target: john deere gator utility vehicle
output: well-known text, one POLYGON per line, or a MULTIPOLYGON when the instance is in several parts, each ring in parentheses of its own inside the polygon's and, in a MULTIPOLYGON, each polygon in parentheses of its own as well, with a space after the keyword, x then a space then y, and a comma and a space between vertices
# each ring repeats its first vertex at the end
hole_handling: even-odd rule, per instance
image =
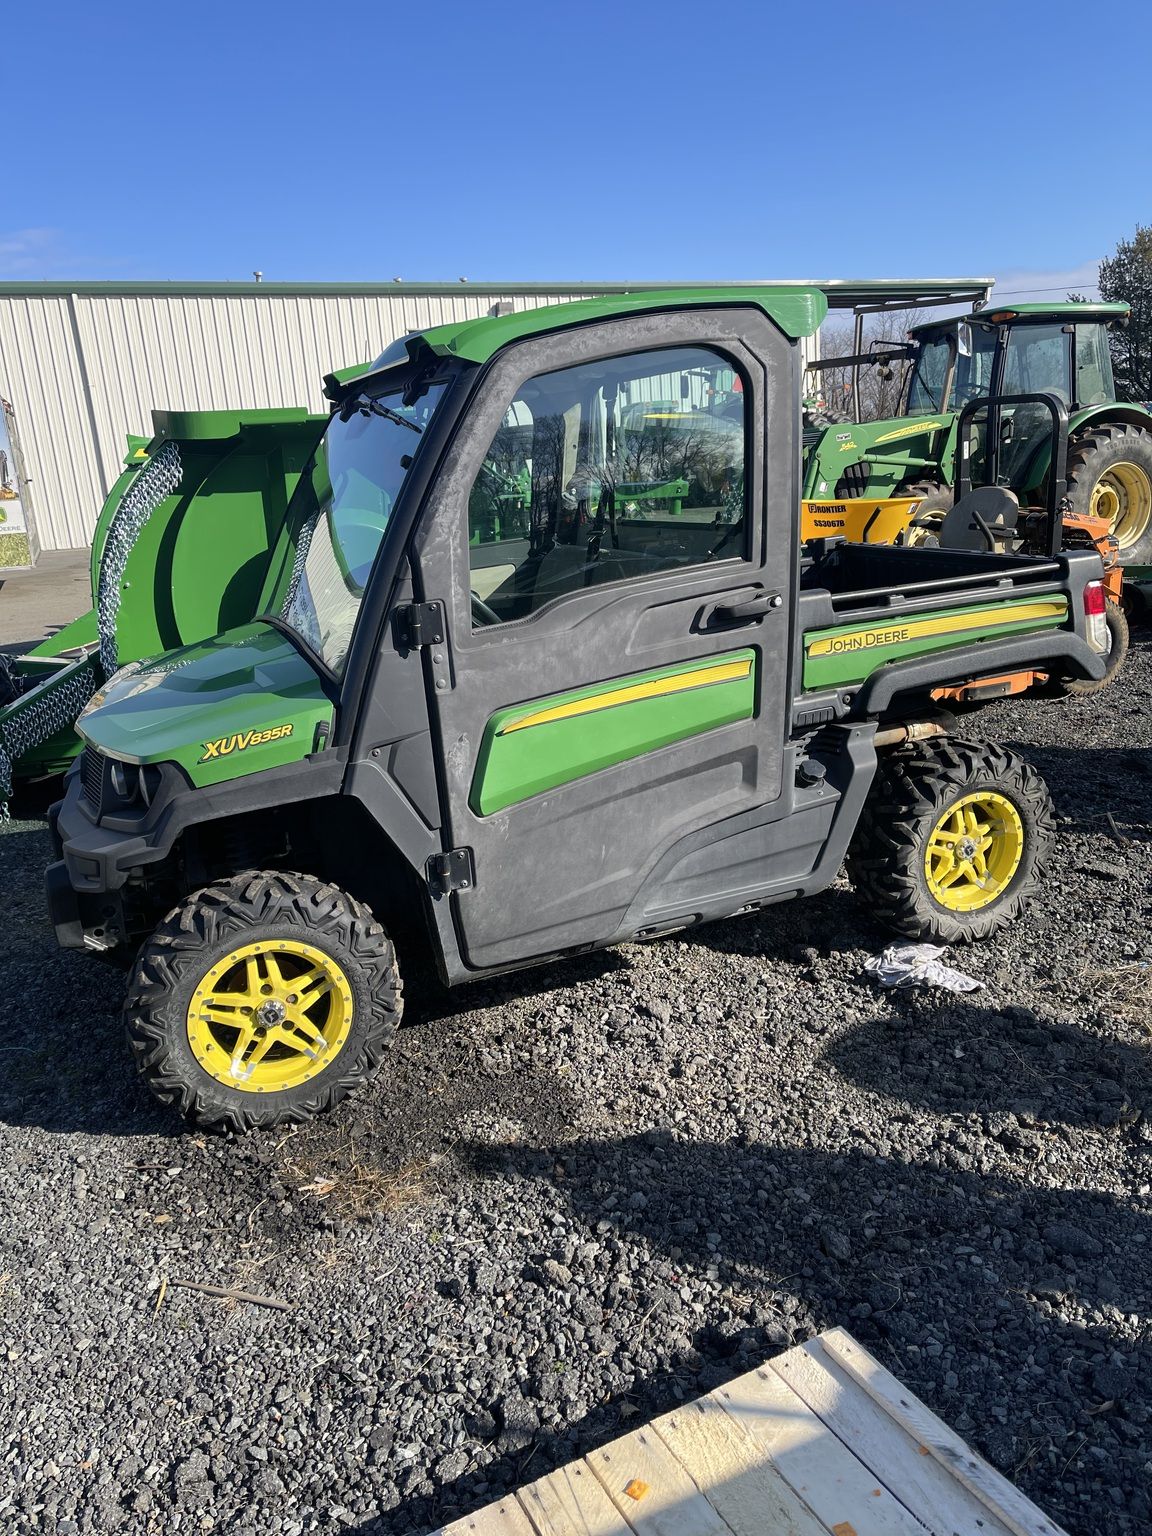
POLYGON ((953 737, 930 696, 939 685, 1019 664, 1086 679, 1101 674, 1102 563, 1089 551, 1047 555, 826 543, 803 550, 799 537, 800 339, 818 328, 827 302, 818 289, 760 287, 622 295, 444 327, 405 338, 359 376, 327 381, 333 413, 262 566, 259 618, 114 672, 79 719, 84 751, 51 818, 60 856, 47 875, 50 910, 60 944, 133 957, 126 1006, 128 1036, 140 1070, 158 1096, 202 1124, 239 1130, 305 1119, 333 1104, 379 1069, 402 1010, 394 923, 415 913, 446 984, 655 935, 822 890, 847 863, 871 910, 898 932, 948 941, 983 937, 1018 916, 1049 852, 1054 822, 1041 778, 1009 750, 953 737), (662 403, 698 415, 694 457, 669 459, 662 403))
MULTIPOLYGON (((1140 405, 1117 401, 1108 342, 1108 327, 1124 323, 1130 310, 1121 303, 1021 304, 976 311, 962 318, 914 327, 907 348, 885 344, 872 358, 880 367, 905 354, 909 361, 900 411, 896 418, 866 423, 838 423, 808 435, 803 495, 812 503, 850 503, 854 498, 916 500, 907 537, 913 541, 937 532, 954 499, 957 469, 957 419, 964 407, 979 397, 1058 395, 1067 410, 1069 439, 1065 512, 1077 518, 1102 518, 1117 541, 1121 564, 1137 571, 1152 564, 1152 415, 1140 405)), ((1033 402, 999 411, 1001 481, 1026 506, 1042 506, 1051 453, 1048 414, 1033 402)), ((973 480, 979 481, 979 464, 973 464, 973 480)))

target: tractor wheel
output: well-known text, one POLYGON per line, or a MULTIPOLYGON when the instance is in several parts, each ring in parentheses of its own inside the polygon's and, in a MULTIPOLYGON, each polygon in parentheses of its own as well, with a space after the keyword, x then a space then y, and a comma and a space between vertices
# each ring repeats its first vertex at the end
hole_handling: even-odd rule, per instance
POLYGON ((852 416, 835 408, 817 407, 803 412, 803 426, 805 430, 826 429, 832 426, 852 423, 852 416))
POLYGON ((1128 619, 1119 604, 1109 601, 1105 609, 1108 645, 1105 655, 1107 669, 1104 676, 1099 680, 1077 679, 1052 679, 1034 690, 1045 697, 1071 697, 1095 694, 1110 686, 1122 670, 1129 651, 1130 639, 1128 619))
POLYGON ((126 1000, 127 1033, 138 1067, 155 1096, 201 1126, 240 1133, 314 1118, 375 1076, 402 1016, 401 985, 393 945, 368 909, 336 887, 303 875, 256 870, 197 891, 171 913, 139 952, 126 1000))
POLYGON ((940 738, 899 747, 883 758, 848 855, 847 872, 868 906, 888 926, 909 937, 946 943, 983 939, 1015 918, 1036 888, 1053 843, 1054 815, 1046 784, 1027 762, 997 744, 940 738))
POLYGON ((945 516, 954 503, 954 493, 951 487, 935 482, 922 482, 898 488, 894 495, 898 497, 921 497, 921 503, 903 536, 903 543, 912 546, 938 542, 939 534, 945 516))
POLYGON ((1128 423, 1112 423, 1088 428, 1070 443, 1067 468, 1067 491, 1071 512, 1106 518, 1119 544, 1120 561, 1125 564, 1152 564, 1152 431, 1128 423))

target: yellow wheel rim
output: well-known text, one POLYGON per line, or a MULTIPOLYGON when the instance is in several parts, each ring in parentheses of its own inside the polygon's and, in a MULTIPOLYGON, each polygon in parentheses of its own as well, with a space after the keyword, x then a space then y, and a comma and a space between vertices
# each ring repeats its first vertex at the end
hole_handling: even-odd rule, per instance
POLYGON ((256 1094, 294 1089, 327 1069, 346 1043, 353 1019, 353 998, 346 974, 330 955, 313 946, 280 938, 239 946, 211 967, 197 984, 187 1014, 187 1038, 198 1063, 214 1079, 231 1088, 256 1094))
POLYGON ((1110 531, 1116 538, 1122 551, 1137 543, 1144 535, 1152 522, 1152 482, 1142 466, 1125 461, 1115 464, 1105 471, 1093 489, 1091 500, 1091 515, 1107 519, 1110 531))
POLYGON ((1024 828, 1016 807, 1005 796, 989 791, 978 791, 959 799, 940 817, 929 835, 925 855, 925 874, 932 897, 944 908, 953 912, 970 913, 989 906, 1009 887, 1024 852, 1024 828))

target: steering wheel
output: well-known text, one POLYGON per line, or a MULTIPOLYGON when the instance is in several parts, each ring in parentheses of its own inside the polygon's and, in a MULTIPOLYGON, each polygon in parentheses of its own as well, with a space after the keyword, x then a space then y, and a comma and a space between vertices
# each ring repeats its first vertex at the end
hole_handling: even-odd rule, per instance
POLYGON ((471 602, 471 612, 474 626, 478 618, 484 626, 499 624, 503 622, 499 615, 473 590, 470 594, 471 602))

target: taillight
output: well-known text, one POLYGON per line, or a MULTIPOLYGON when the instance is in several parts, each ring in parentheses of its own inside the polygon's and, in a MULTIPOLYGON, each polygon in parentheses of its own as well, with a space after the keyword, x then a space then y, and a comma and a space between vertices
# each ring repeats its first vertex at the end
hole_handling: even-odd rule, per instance
POLYGON ((1088 583, 1084 588, 1083 601, 1088 642, 1094 649, 1103 654, 1108 650, 1108 631, 1106 617, 1107 598, 1103 583, 1097 581, 1088 583))
POLYGON ((1086 615, 1091 616, 1103 615, 1106 611, 1106 593, 1102 582, 1095 581, 1087 584, 1084 591, 1084 610, 1086 615))

